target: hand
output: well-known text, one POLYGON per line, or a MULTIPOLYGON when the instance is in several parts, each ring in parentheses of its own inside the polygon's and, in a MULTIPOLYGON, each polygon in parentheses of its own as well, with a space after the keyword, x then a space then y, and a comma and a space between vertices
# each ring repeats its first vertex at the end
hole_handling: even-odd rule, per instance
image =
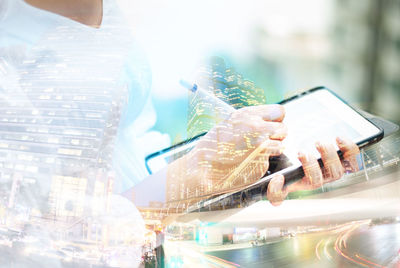
MULTIPOLYGON (((285 113, 282 105, 262 105, 243 108, 235 111, 228 119, 214 127, 199 143, 195 150, 197 153, 197 163, 208 163, 199 168, 204 169, 207 165, 212 167, 214 174, 208 172, 208 177, 215 181, 220 180, 228 187, 226 180, 236 181, 229 184, 230 187, 244 183, 241 177, 246 176, 246 182, 255 181, 263 176, 268 169, 270 156, 280 155, 282 151, 282 140, 287 136, 287 128, 282 122, 285 113), (219 173, 224 176, 220 177, 219 173)), ((214 183, 215 186, 219 185, 214 183)))
POLYGON ((262 105, 244 108, 234 111, 228 119, 217 125, 202 138, 191 152, 169 169, 168 184, 171 192, 180 192, 179 198, 183 200, 232 189, 254 182, 263 176, 269 168, 269 156, 281 155, 282 151, 282 140, 287 136, 287 129, 282 122, 285 114, 283 106, 279 105, 262 105), (176 181, 180 183, 171 183, 176 181))
POLYGON ((217 161, 218 163, 230 165, 234 163, 240 163, 256 148, 268 140, 277 142, 269 142, 275 147, 281 147, 281 141, 287 136, 287 128, 282 122, 285 114, 283 106, 279 105, 261 105, 242 108, 233 112, 228 119, 217 125, 208 132, 206 136, 202 138, 196 147, 198 156, 203 160, 212 161, 217 161))
POLYGON ((300 190, 312 190, 321 187, 323 184, 334 181, 341 178, 344 173, 355 172, 359 170, 357 158, 360 152, 358 146, 350 140, 337 137, 336 142, 340 150, 343 154, 343 161, 340 160, 335 148, 332 144, 327 144, 325 145, 317 142, 316 147, 321 156, 324 167, 321 169, 315 156, 301 152, 299 153, 298 157, 303 166, 303 170, 305 175, 301 180, 294 183, 285 188, 284 185, 284 178, 282 175, 278 175, 273 178, 269 184, 267 192, 267 197, 274 206, 280 205, 286 197, 288 193, 300 190))

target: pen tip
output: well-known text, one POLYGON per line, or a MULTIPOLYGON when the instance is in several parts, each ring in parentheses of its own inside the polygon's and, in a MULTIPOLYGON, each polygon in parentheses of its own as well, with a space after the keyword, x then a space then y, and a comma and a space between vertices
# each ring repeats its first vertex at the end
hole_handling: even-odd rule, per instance
POLYGON ((184 80, 180 80, 179 82, 182 86, 191 91, 194 92, 197 90, 197 86, 196 84, 192 84, 184 80))

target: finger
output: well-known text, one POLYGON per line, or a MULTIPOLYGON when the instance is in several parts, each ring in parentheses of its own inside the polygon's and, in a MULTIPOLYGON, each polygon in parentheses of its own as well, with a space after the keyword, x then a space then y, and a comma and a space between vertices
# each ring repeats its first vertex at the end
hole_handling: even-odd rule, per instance
POLYGON ((269 135, 270 140, 271 139, 278 140, 282 140, 286 138, 288 131, 288 130, 285 124, 279 122, 275 122, 261 121, 262 122, 258 122, 256 131, 258 131, 264 134, 265 135, 269 135))
POLYGON ((323 175, 317 159, 314 155, 310 154, 306 154, 302 152, 299 152, 298 157, 299 160, 302 164, 303 170, 305 175, 302 181, 307 185, 311 185, 313 187, 311 188, 316 188, 320 187, 323 183, 323 175))
POLYGON ((283 140, 287 135, 288 130, 285 124, 278 122, 267 122, 260 119, 252 122, 244 122, 238 123, 235 127, 238 132, 242 132, 241 136, 242 135, 247 137, 251 137, 252 144, 258 146, 267 139, 279 140, 283 140))
POLYGON ((246 133, 259 133, 259 135, 268 135, 268 136, 272 135, 276 132, 281 128, 285 128, 283 123, 279 122, 265 121, 259 116, 254 115, 245 113, 240 113, 238 112, 229 118, 226 124, 219 125, 218 131, 220 132, 233 133, 231 132, 246 133))
POLYGON ((282 140, 286 138, 288 134, 288 130, 285 124, 281 124, 270 137, 270 139, 277 140, 282 140))
POLYGON ((267 194, 267 198, 273 206, 277 206, 281 204, 286 197, 288 193, 284 188, 283 190, 284 184, 284 176, 280 174, 274 176, 271 180, 268 185, 267 194))
POLYGON ((266 121, 254 110, 256 106, 242 108, 233 113, 229 119, 229 124, 222 129, 221 130, 230 132, 234 131, 244 133, 259 133, 260 137, 261 135, 270 137, 270 136, 274 139, 278 139, 283 140, 287 135, 287 127, 283 123, 276 121, 266 121))
POLYGON ((324 165, 323 172, 325 182, 336 180, 340 178, 341 178, 344 173, 344 170, 339 157, 335 148, 332 144, 324 145, 319 142, 317 142, 316 147, 320 154, 324 165))
POLYGON ((360 166, 357 159, 360 154, 360 151, 358 147, 355 143, 348 139, 337 137, 336 140, 337 144, 339 148, 343 154, 343 165, 346 173, 351 172, 355 172, 359 170, 360 166))
POLYGON ((281 141, 275 140, 269 140, 259 145, 262 146, 261 154, 264 154, 269 157, 272 156, 277 156, 281 155, 284 149, 284 147, 281 141))
POLYGON ((269 105, 264 105, 252 106, 244 108, 247 112, 251 114, 260 116, 263 120, 267 121, 271 121, 280 122, 284 119, 285 114, 285 110, 283 106, 278 104, 273 104, 269 105))

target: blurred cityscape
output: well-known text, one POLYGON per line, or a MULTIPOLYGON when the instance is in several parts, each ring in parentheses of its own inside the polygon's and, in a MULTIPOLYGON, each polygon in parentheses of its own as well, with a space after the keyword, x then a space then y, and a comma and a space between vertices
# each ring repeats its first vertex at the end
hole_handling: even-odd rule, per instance
POLYGON ((345 89, 354 95, 353 99, 358 99, 357 103, 365 110, 383 117, 394 122, 400 123, 400 109, 398 104, 400 100, 400 20, 398 16, 400 9, 400 1, 368 1, 362 4, 355 1, 338 0, 335 5, 335 21, 333 29, 333 35, 335 42, 335 52, 333 56, 335 63, 332 68, 345 89))
MULTIPOLYGON (((54 268, 61 263, 67 267, 110 266, 121 261, 136 241, 131 220, 111 220, 112 195, 116 178, 111 167, 114 142, 126 93, 103 88, 86 88, 84 92, 75 88, 46 87, 34 71, 38 62, 23 62, 31 75, 11 86, 16 91, 0 91, 0 267, 26 259, 31 267, 42 267, 44 261, 54 268)), ((328 12, 317 9, 329 18, 328 26, 318 33, 294 26, 285 34, 273 32, 269 18, 268 3, 263 10, 267 21, 265 25, 260 23, 248 30, 251 53, 240 57, 228 50, 215 49, 209 54, 221 54, 196 74, 199 85, 236 108, 279 101, 292 91, 301 88, 309 88, 322 84, 335 90, 352 104, 400 124, 400 0, 330 0, 328 12)), ((305 267, 309 267, 308 257, 312 254, 327 267, 344 257, 344 265, 371 265, 372 250, 379 251, 379 243, 385 242, 386 250, 375 262, 390 266, 398 265, 399 233, 398 212, 394 208, 377 219, 372 219, 371 213, 358 219, 345 218, 341 223, 318 222, 318 217, 299 227, 294 223, 290 226, 263 225, 257 226, 214 226, 221 218, 211 216, 203 221, 194 219, 173 221, 171 217, 197 203, 213 186, 208 179, 188 188, 170 184, 169 201, 195 197, 191 201, 172 206, 175 211, 159 202, 153 202, 147 207, 139 208, 147 229, 145 236, 145 250, 151 255, 155 246, 156 231, 163 230, 170 247, 170 263, 178 267, 191 262, 229 267, 245 266, 261 256, 269 259, 262 264, 289 266, 302 258, 305 267), (364 240, 358 235, 357 246, 364 243, 374 249, 361 254, 346 252, 346 240, 352 232, 361 234, 366 230, 371 233, 364 240), (181 258, 187 251, 211 253, 206 256, 185 255, 191 260, 181 258), (294 255, 284 262, 281 256, 294 255), (267 243, 279 242, 275 249, 267 243), (306 238, 296 240, 296 236, 310 235, 306 238)), ((193 97, 186 99, 174 115, 169 112, 177 99, 161 99, 155 95, 154 100, 158 121, 154 129, 171 134, 171 140, 178 141, 207 131, 224 119, 224 111, 211 106, 209 102, 193 97), (182 111, 188 110, 187 118, 182 118, 182 111)), ((391 172, 398 175, 399 152, 390 149, 399 145, 398 140, 392 144, 364 155, 371 171, 390 167, 391 172)), ((263 199, 261 194, 249 202, 240 195, 209 206, 203 206, 201 210, 244 208, 263 199)), ((356 183, 365 183, 364 178, 354 177, 347 185, 337 185, 331 189, 352 189, 356 183)), ((7 59, 0 58, 0 70, 3 76, 12 76, 3 60, 7 59)), ((317 192, 297 194, 312 197, 317 192)), ((386 187, 380 194, 384 196, 389 191, 386 187)), ((392 193, 394 200, 400 196, 392 193)), ((159 84, 155 83, 156 95, 159 84)), ((45 62, 39 62, 44 69, 45 62)), ((277 223, 283 224, 286 218, 277 223)))
MULTIPOLYGON (((353 0, 330 0, 322 2, 309 0, 299 2, 288 0, 279 2, 251 0, 247 3, 226 3, 230 8, 230 13, 209 13, 209 24, 200 18, 196 17, 180 26, 179 22, 185 19, 185 14, 174 14, 177 18, 170 22, 177 27, 166 29, 165 33, 177 37, 174 41, 175 49, 170 48, 169 55, 152 59, 152 54, 159 55, 155 46, 159 38, 164 41, 164 36, 153 35, 149 38, 145 33, 143 39, 155 69, 153 99, 159 120, 153 128, 170 134, 172 142, 178 142, 193 135, 188 130, 186 122, 191 122, 190 115, 191 111, 186 109, 189 101, 177 81, 190 70, 192 76, 198 69, 197 63, 212 55, 223 57, 229 66, 264 90, 267 103, 276 103, 298 89, 303 90, 323 85, 335 91, 352 105, 395 122, 400 123, 399 109, 400 97, 400 47, 399 42, 400 22, 398 18, 399 2, 395 0, 369 0, 363 3, 353 0), (197 23, 205 27, 197 32, 180 37, 177 33, 183 27, 197 27, 197 23), (239 22, 235 18, 240 14, 250 19, 239 22), (166 83, 166 74, 175 79, 173 83, 166 83), (194 59, 196 49, 204 52, 194 59), (174 128, 170 128, 170 120, 174 121, 174 128), (215 30, 225 34, 214 35, 215 30), (179 75, 172 72, 175 69, 180 71, 179 75), (171 90, 167 96, 165 86, 171 90), (165 66, 175 66, 168 71, 165 66), (196 40, 204 40, 205 44, 196 40)), ((204 4, 192 5, 197 9, 212 9, 213 4, 204 1, 204 4)), ((168 25, 169 14, 161 14, 162 21, 168 25)), ((170 5, 171 10, 180 3, 172 1, 170 5)), ((156 21, 151 21, 150 25, 158 25, 156 21)))

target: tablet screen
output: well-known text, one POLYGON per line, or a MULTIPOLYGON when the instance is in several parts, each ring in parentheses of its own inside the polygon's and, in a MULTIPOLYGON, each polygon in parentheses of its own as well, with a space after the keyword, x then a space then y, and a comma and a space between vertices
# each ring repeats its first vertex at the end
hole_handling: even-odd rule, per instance
POLYGON ((381 130, 363 117, 327 89, 319 89, 284 103, 286 114, 283 122, 284 122, 288 129, 288 134, 286 138, 283 142, 285 148, 284 155, 296 166, 300 165, 297 156, 299 151, 313 153, 317 158, 321 157, 315 147, 316 142, 335 144, 336 137, 344 137, 350 139, 358 144, 380 134, 381 130))

